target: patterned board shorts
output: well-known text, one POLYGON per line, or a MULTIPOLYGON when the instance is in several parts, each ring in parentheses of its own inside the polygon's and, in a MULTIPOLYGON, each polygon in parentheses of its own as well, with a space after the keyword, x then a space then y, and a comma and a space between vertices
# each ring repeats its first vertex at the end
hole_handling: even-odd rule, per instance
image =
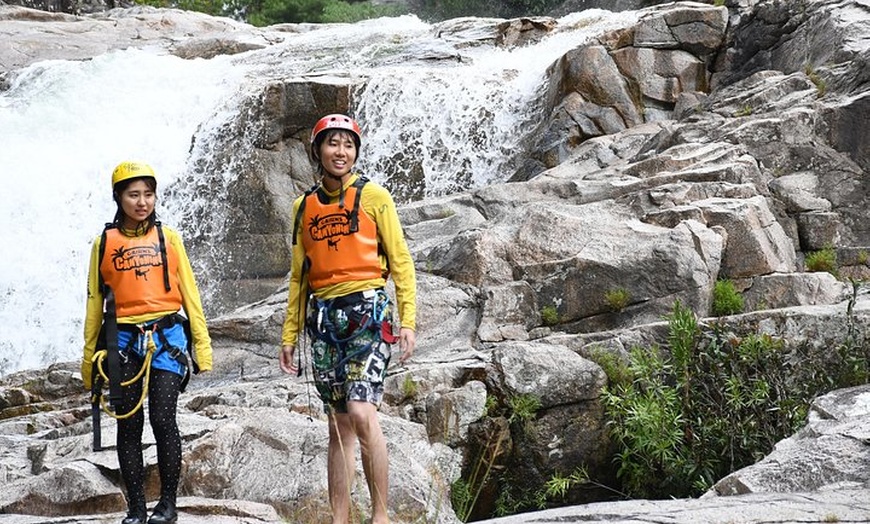
POLYGON ((381 336, 381 321, 392 325, 392 306, 389 298, 381 289, 358 293, 332 301, 322 301, 313 297, 309 304, 306 324, 311 342, 315 384, 325 410, 346 413, 348 400, 369 402, 379 407, 383 396, 384 382, 390 358, 390 346, 381 336))

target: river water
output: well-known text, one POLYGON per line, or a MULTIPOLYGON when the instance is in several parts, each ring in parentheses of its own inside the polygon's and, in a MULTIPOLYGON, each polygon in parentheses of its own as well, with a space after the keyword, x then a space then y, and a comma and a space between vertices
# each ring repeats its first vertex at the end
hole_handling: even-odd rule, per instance
MULTIPOLYGON (((262 87, 267 78, 338 74, 365 76, 367 86, 352 96, 353 112, 365 130, 365 151, 358 167, 373 178, 398 156, 413 157, 423 170, 406 176, 422 177, 425 198, 504 181, 527 133, 541 119, 539 98, 544 85, 544 71, 564 53, 606 30, 631 25, 637 14, 591 10, 559 19, 559 30, 534 45, 509 49, 474 42, 458 30, 451 39, 437 36, 444 31, 409 16, 344 25, 331 25, 298 34, 286 33, 284 43, 242 56, 190 61, 143 50, 114 51, 87 61, 47 61, 33 64, 16 76, 10 88, 0 94, 0 164, 3 170, 0 243, 5 249, 0 265, 0 374, 80 358, 88 257, 91 243, 114 213, 110 189, 110 172, 119 161, 137 159, 149 162, 157 171, 161 193, 179 180, 195 176, 199 150, 190 143, 206 141, 238 113, 240 101, 262 87), (454 59, 426 60, 437 55, 454 59)), ((161 220, 186 234, 193 225, 179 219, 215 204, 211 200, 173 191, 157 205, 161 220)), ((235 176, 231 168, 225 175, 227 183, 235 176)))

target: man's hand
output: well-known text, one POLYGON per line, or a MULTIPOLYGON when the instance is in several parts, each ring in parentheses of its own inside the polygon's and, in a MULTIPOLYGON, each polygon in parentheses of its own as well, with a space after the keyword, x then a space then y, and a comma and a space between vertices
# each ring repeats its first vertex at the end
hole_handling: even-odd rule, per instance
POLYGON ((416 344, 416 336, 415 331, 409 328, 402 327, 400 330, 399 343, 402 354, 399 359, 400 364, 403 364, 412 357, 416 344))
POLYGON ((298 375, 298 368, 295 364, 294 359, 295 349, 295 345, 284 345, 279 352, 279 363, 281 370, 288 374, 294 375, 298 375))

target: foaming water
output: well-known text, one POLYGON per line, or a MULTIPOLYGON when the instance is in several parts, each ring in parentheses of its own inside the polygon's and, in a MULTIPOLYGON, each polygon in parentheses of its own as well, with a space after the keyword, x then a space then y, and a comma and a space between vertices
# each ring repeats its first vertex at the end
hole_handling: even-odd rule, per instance
MULTIPOLYGON (((224 99, 237 88, 235 77, 221 61, 186 61, 170 56, 160 56, 141 51, 112 52, 85 62, 41 62, 30 67, 18 75, 10 89, 0 95, 0 164, 3 168, 4 199, 0 205, 0 220, 4 225, 2 239, 7 251, 0 260, 0 325, 6 326, 0 335, 0 373, 80 358, 88 260, 92 241, 114 214, 110 178, 111 171, 119 162, 130 158, 149 162, 157 171, 160 189, 170 186, 186 169, 191 139, 200 123, 209 118, 224 99)), ((158 213, 166 224, 175 225, 172 209, 158 200, 158 213)))
MULTIPOLYGON (((418 63, 388 65, 369 72, 370 80, 356 94, 354 106, 365 127, 367 139, 360 165, 362 171, 375 178, 385 170, 394 174, 388 185, 397 196, 409 199, 442 195, 506 180, 520 167, 518 163, 546 114, 542 113, 545 71, 569 50, 585 44, 604 31, 627 26, 636 20, 636 13, 614 13, 598 10, 589 10, 560 19, 556 29, 537 43, 520 47, 464 46, 455 49, 455 60, 442 59, 427 67, 418 63)), ((439 50, 433 42, 429 49, 439 50)))

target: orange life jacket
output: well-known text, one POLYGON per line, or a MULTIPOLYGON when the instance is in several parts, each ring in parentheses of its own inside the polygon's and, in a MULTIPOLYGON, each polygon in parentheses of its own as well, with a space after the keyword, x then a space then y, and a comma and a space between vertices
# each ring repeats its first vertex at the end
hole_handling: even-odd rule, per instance
POLYGON ((311 289, 316 290, 331 284, 354 281, 383 278, 383 270, 378 253, 377 227, 373 219, 360 209, 359 202, 366 179, 361 176, 354 184, 347 188, 345 195, 346 201, 355 203, 351 209, 345 207, 344 202, 323 204, 317 191, 307 193, 301 205, 304 206, 300 218, 300 222, 303 246, 310 266, 308 270, 308 281, 311 289))
POLYGON ((104 254, 100 263, 100 273, 105 284, 111 288, 114 294, 117 318, 155 312, 178 311, 182 305, 182 297, 177 277, 178 253, 163 241, 160 226, 156 225, 145 236, 129 237, 113 227, 104 232, 103 245, 101 249, 104 254))

